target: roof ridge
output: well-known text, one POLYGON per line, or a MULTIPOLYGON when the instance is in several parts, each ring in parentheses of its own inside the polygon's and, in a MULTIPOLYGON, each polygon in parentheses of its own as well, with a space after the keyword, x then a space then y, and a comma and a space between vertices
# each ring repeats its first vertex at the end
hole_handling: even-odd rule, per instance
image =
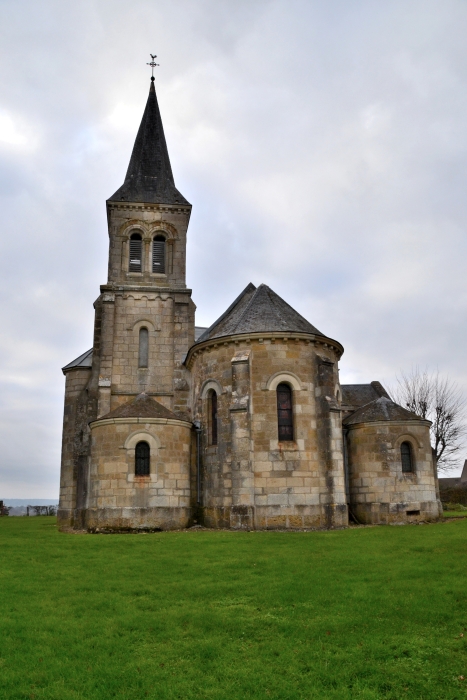
POLYGON ((255 290, 247 304, 245 306, 243 310, 233 328, 234 332, 236 330, 240 322, 244 317, 245 313, 246 313, 253 303, 253 302, 257 296, 259 291, 262 289, 260 288, 266 286, 262 284, 260 284, 255 290))

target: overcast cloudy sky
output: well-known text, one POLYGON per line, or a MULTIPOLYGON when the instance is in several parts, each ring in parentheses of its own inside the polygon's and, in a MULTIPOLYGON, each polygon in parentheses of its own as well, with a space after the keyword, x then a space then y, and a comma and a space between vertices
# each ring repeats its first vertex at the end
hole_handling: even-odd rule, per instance
POLYGON ((323 332, 344 344, 341 381, 394 383, 394 375, 415 365, 441 370, 467 389, 466 345, 467 262, 467 2, 460 0, 129 0, 0 0, 0 199, 1 213, 0 498, 50 498, 57 497, 64 381, 60 368, 92 345, 93 303, 106 279, 107 244, 105 201, 122 183, 149 88, 149 52, 158 53, 157 89, 177 187, 193 205, 188 252, 188 283, 193 289, 198 325, 209 325, 248 283, 267 283, 323 332))

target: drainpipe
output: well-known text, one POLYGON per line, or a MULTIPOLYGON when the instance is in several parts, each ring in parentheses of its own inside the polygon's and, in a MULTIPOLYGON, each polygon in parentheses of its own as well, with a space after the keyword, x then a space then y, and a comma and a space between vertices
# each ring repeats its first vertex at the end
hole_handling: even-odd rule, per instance
POLYGON ((200 421, 196 419, 193 423, 196 433, 196 468, 197 490, 197 505, 200 506, 201 504, 201 476, 200 451, 201 425, 200 421))

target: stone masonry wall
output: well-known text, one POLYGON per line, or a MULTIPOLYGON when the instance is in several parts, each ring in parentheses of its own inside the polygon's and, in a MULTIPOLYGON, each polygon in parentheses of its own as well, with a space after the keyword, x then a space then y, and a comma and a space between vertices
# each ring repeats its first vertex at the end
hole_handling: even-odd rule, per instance
POLYGON ((350 426, 347 439, 348 449, 351 511, 361 523, 385 523, 435 519, 440 515, 440 505, 437 499, 429 431, 429 426, 425 421, 401 422, 382 422, 364 423, 350 426), (414 473, 403 473, 400 452, 400 444, 404 441, 411 442, 415 465, 414 473))
POLYGON ((90 485, 86 515, 86 528, 91 529, 170 529, 187 526, 190 515, 190 458, 191 424, 184 422, 159 419, 108 419, 91 424, 92 434, 90 485), (150 476, 135 476, 135 446, 142 439, 150 444, 150 476))
POLYGON ((339 407, 335 399, 338 388, 337 353, 330 343, 316 345, 306 338, 288 339, 275 334, 271 337, 249 337, 215 341, 201 348, 191 362, 195 412, 203 427, 203 487, 205 514, 208 524, 230 526, 247 526, 261 528, 320 527, 346 526, 347 520, 339 407), (289 382, 293 389, 295 440, 291 442, 278 442, 276 387, 280 380, 289 382), (219 388, 218 407, 218 446, 209 445, 207 397, 203 398, 203 389, 209 382, 216 382, 219 388), (334 382, 331 392, 326 384, 320 385, 318 364, 324 358, 329 364, 334 382), (328 425, 324 438, 318 436, 317 416, 322 414, 328 425), (325 403, 325 410, 316 405, 321 397, 325 403), (241 391, 237 390, 240 375, 241 391), (250 391, 245 391, 246 381, 250 391))
POLYGON ((87 397, 85 390, 90 378, 91 371, 87 368, 77 368, 66 372, 64 416, 62 440, 62 464, 60 480, 60 502, 58 514, 59 524, 70 527, 74 519, 74 512, 77 502, 77 491, 83 499, 86 486, 84 480, 87 462, 89 430, 87 423, 87 397))

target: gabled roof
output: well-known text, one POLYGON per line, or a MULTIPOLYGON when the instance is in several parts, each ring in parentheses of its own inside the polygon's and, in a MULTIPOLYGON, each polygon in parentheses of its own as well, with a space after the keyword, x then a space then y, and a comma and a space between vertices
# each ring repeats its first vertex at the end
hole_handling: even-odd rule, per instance
POLYGON ((119 201, 190 205, 180 193, 175 186, 156 94, 153 81, 151 84, 148 99, 134 145, 124 183, 107 201, 119 201))
POLYGON ((171 411, 153 399, 143 392, 131 401, 122 405, 101 417, 97 420, 104 420, 114 418, 157 418, 179 420, 179 418, 171 411))
POLYGON ((343 420, 343 424, 348 426, 353 424, 382 421, 422 421, 423 419, 395 403, 389 398, 383 396, 363 406, 352 413, 343 420))
POLYGON ((78 368, 92 368, 92 360, 93 348, 87 351, 74 360, 63 367, 62 370, 64 372, 71 369, 78 368))
POLYGON ((251 282, 227 310, 198 338, 197 342, 202 342, 214 338, 232 335, 266 332, 278 332, 307 333, 317 335, 324 335, 318 330, 266 285, 261 284, 257 289, 251 282))

